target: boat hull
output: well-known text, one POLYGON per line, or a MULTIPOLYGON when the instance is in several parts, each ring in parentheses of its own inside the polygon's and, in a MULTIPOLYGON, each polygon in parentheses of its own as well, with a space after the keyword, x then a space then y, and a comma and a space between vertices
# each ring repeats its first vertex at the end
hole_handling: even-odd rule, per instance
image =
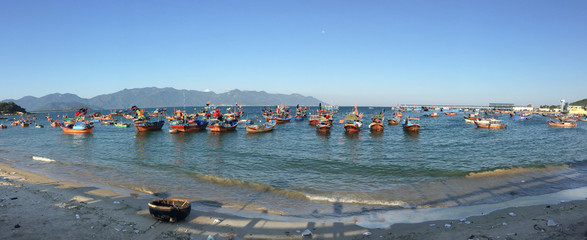
POLYGON ((211 132, 227 132, 236 130, 236 128, 238 124, 231 125, 229 126, 221 124, 209 124, 211 125, 207 125, 207 126, 211 132))
POLYGON ((272 131, 275 125, 273 125, 265 127, 260 127, 256 125, 249 125, 251 126, 246 126, 245 128, 248 134, 249 133, 262 133, 272 131))
POLYGON ((411 124, 407 125, 404 125, 403 127, 404 131, 413 132, 418 132, 421 126, 418 124, 411 124))
POLYGON ((67 134, 78 134, 91 133, 93 129, 93 126, 87 127, 88 128, 79 129, 75 129, 67 127, 61 126, 62 130, 67 134))
POLYGON ((503 129, 507 127, 507 124, 497 124, 485 123, 478 121, 474 121, 475 125, 479 128, 494 129, 503 129))
POLYGON ((180 132, 197 132, 205 129, 206 127, 206 125, 205 124, 201 125, 181 124, 176 124, 178 125, 170 125, 172 129, 176 130, 180 132))
POLYGON ((138 131, 142 132, 149 131, 154 131, 161 130, 164 125, 164 121, 158 121, 156 122, 137 123, 135 123, 135 127, 138 131))
POLYGON ((293 118, 289 117, 285 118, 280 118, 276 117, 272 119, 278 124, 290 122, 290 120, 293 118))
POLYGON ((345 131, 350 133, 351 132, 358 132, 360 131, 360 127, 357 126, 353 124, 345 124, 344 127, 345 131))
POLYGON ((384 129, 384 125, 380 123, 371 123, 369 126, 370 130, 373 131, 380 132, 378 131, 383 131, 384 129))
POLYGON ((399 119, 389 119, 388 121, 389 125, 398 125, 400 121, 399 119))
POLYGON ((548 121, 549 126, 551 127, 555 127, 568 128, 575 127, 577 126, 577 122, 566 122, 564 123, 562 122, 548 121))

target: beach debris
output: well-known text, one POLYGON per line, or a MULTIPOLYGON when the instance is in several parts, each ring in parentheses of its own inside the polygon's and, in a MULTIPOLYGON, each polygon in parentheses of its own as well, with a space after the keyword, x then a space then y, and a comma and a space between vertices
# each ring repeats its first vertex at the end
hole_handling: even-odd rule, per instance
POLYGON ((507 215, 514 217, 518 216, 514 213, 512 212, 511 212, 507 215))
POLYGON ((225 219, 216 219, 212 222, 215 224, 217 224, 223 221, 225 219))
POLYGON ((9 198, 7 197, 3 197, 2 200, 9 200, 9 198))
POLYGON ((13 227, 15 228, 19 228, 22 227, 18 224, 17 224, 13 227))
POLYGON ((365 233, 364 231, 363 236, 370 236, 372 233, 368 231, 366 232, 365 233))
POLYGON ((449 228, 453 225, 449 224, 445 224, 445 226, 444 224, 445 228, 449 228))
POLYGON ((118 201, 114 201, 113 204, 120 204, 120 202, 118 201))
POLYGON ((233 238, 231 234, 229 233, 225 234, 227 235, 228 240, 233 240, 233 238))
POLYGON ((77 214, 75 215, 76 219, 80 219, 80 218, 79 214, 77 214))
POLYGON ((548 219, 547 222, 547 226, 552 227, 559 225, 553 220, 551 219, 548 219))
POLYGON ((461 222, 465 222, 466 220, 466 218, 462 218, 458 220, 461 222))
POLYGON ((302 232, 302 236, 311 236, 312 234, 312 232, 308 229, 306 229, 306 230, 302 232))
POLYGON ((507 226, 508 224, 505 222, 502 223, 503 226, 507 226))
POLYGON ((207 238, 207 240, 214 240, 215 238, 211 235, 210 234, 207 238))
POLYGON ((436 226, 436 224, 431 224, 428 226, 432 227, 436 226))
POLYGON ((469 221, 465 221, 465 224, 471 224, 471 222, 469 221))
POLYGON ((541 227, 536 224, 534 224, 533 228, 536 230, 543 232, 545 232, 545 229, 541 227))
POLYGON ((138 198, 139 196, 139 194, 135 193, 130 193, 130 197, 131 196, 135 198, 138 198))

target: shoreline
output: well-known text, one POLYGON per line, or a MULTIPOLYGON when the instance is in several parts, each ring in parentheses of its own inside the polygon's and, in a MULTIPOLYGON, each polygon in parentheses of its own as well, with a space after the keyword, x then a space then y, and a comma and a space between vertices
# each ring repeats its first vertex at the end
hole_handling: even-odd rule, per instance
POLYGON ((149 215, 147 203, 159 197, 128 190, 124 193, 67 180, 51 178, 44 175, 17 168, 9 164, 0 162, 0 239, 63 238, 88 239, 92 238, 117 239, 205 239, 209 236, 220 239, 302 239, 302 233, 307 229, 313 233, 312 238, 319 239, 493 239, 501 238, 520 239, 585 239, 587 232, 587 200, 586 187, 549 194, 541 196, 523 197, 488 207, 499 209, 487 211, 478 209, 471 211, 472 206, 446 208, 406 209, 381 212, 376 211, 352 217, 321 219, 301 219, 273 216, 265 212, 249 212, 248 217, 236 216, 235 212, 242 214, 242 210, 226 208, 216 202, 204 201, 192 201, 192 211, 188 218, 177 223, 158 222, 149 215), (457 218, 462 209, 468 209, 470 217, 457 218), (569 201, 571 195, 580 200, 569 201), (530 205, 521 207, 523 201, 530 205), (528 198, 540 200, 532 202, 528 198), (472 214, 479 211, 483 214, 472 214))

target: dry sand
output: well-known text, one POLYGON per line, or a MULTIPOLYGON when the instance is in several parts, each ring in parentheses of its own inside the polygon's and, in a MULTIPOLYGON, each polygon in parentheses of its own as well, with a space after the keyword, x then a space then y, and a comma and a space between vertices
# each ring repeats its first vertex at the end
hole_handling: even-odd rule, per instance
MULTIPOLYGON (((523 207, 512 207, 477 216, 468 217, 464 219, 451 219, 414 223, 399 223, 383 228, 368 229, 360 226, 357 222, 359 218, 348 218, 339 222, 316 219, 316 221, 278 221, 259 218, 244 218, 222 213, 214 210, 214 204, 205 202, 192 202, 195 204, 211 206, 209 211, 193 210, 186 220, 175 223, 158 222, 149 215, 147 203, 157 197, 127 190, 115 191, 70 181, 50 178, 46 176, 15 168, 6 164, 0 164, 0 239, 208 239, 209 235, 216 239, 587 239, 587 201, 584 195, 581 200, 523 207), (301 233, 307 229, 312 232, 312 236, 303 237, 301 233)), ((411 222, 408 216, 401 215, 407 222, 411 222)))

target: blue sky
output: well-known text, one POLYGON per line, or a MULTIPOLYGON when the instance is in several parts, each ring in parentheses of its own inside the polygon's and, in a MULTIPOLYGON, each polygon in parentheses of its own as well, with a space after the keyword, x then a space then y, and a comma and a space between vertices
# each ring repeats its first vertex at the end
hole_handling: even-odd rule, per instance
POLYGON ((2 1, 0 8, 0 99, 19 98, 29 95, 39 97, 52 93, 72 93, 87 98, 128 88, 159 87, 221 92, 233 89, 263 91, 274 93, 296 93, 317 98, 329 103, 343 105, 450 104, 486 105, 491 102, 504 102, 522 105, 558 104, 560 98, 576 101, 587 97, 587 0, 475 1, 274 1, 81 1, 2 1))

